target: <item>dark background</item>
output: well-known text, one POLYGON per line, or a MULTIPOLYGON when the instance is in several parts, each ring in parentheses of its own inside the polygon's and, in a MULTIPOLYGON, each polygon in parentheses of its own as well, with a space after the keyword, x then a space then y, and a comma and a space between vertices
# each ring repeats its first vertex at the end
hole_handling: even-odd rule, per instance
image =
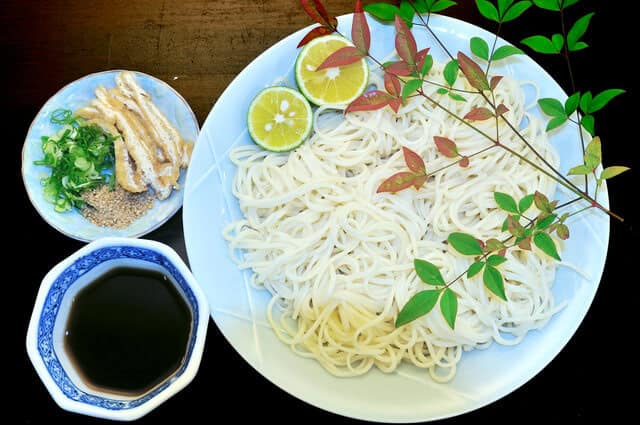
MULTIPOLYGON (((62 86, 86 74, 106 69, 125 68, 147 72, 169 82, 190 102, 201 123, 230 80, 259 53, 288 34, 311 23, 295 0, 158 1, 154 0, 48 1, 4 0, 0 9, 1 80, 4 85, 0 98, 5 146, 4 164, 10 171, 11 200, 4 203, 5 246, 10 252, 5 264, 3 310, 9 337, 3 341, 3 352, 8 353, 2 386, 10 392, 9 401, 5 400, 3 414, 16 417, 11 423, 43 424, 54 420, 69 424, 105 422, 61 411, 55 404, 30 365, 24 346, 27 324, 40 280, 49 268, 83 245, 62 235, 42 221, 26 198, 19 171, 21 149, 29 124, 43 103, 62 86)), ((604 414, 610 420, 626 416, 633 410, 626 397, 636 393, 637 361, 632 345, 637 333, 637 276, 632 265, 633 213, 630 202, 637 191, 632 184, 633 172, 615 179, 610 185, 611 208, 627 219, 627 225, 612 223, 606 270, 596 299, 579 330, 554 361, 526 385, 497 402, 446 423, 510 422, 522 420, 579 423, 604 414)), ((201 370, 191 385, 140 421, 144 423, 172 420, 231 418, 239 422, 259 416, 261 421, 329 421, 333 423, 356 423, 303 403, 271 384, 242 360, 211 322, 201 370)), ((597 91, 615 86, 629 91, 597 115, 597 132, 602 136, 605 164, 634 166, 631 152, 639 144, 633 86, 638 74, 632 61, 637 55, 637 15, 622 6, 628 2, 584 0, 568 10, 570 23, 590 10, 597 12, 585 39, 592 47, 573 56, 579 89, 597 91)), ((504 38, 514 42, 534 33, 550 34, 558 31, 559 19, 550 12, 531 9, 519 20, 504 27, 504 38)), ((184 256, 181 219, 180 214, 148 237, 172 244, 184 256)), ((479 17, 471 0, 462 0, 448 14, 495 31, 493 24, 479 17)), ((558 58, 532 54, 569 91, 565 64, 558 58)), ((351 12, 352 0, 325 0, 330 11, 336 15, 351 12)))

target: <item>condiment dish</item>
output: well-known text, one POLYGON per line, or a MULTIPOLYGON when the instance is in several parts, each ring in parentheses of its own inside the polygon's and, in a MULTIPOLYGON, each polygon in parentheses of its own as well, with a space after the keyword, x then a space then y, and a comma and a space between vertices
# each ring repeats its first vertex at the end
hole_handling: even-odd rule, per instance
POLYGON ((102 238, 82 248, 51 269, 41 282, 28 329, 26 344, 28 355, 37 373, 53 398, 60 407, 69 411, 102 418, 127 421, 140 418, 155 408, 189 384, 196 374, 201 360, 209 317, 208 303, 204 294, 186 265, 173 249, 158 242, 140 239, 116 238, 102 238), (70 355, 66 352, 64 340, 69 312, 78 292, 108 271, 121 267, 131 267, 159 271, 172 281, 186 303, 191 313, 191 330, 187 341, 186 354, 175 372, 145 393, 138 395, 119 395, 92 388, 85 383, 74 366, 70 355))

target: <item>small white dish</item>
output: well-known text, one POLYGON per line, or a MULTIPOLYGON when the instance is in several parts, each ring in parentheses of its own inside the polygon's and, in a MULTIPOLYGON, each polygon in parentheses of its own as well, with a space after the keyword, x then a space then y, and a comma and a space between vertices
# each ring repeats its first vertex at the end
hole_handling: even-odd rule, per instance
POLYGON ((207 299, 193 276, 181 258, 170 247, 155 241, 121 238, 103 238, 87 245, 58 264, 44 277, 38 293, 28 329, 26 344, 28 355, 36 371, 49 392, 58 405, 65 410, 96 417, 126 421, 135 420, 145 415, 188 385, 196 375, 201 360, 208 325, 209 311, 207 299), (184 361, 175 373, 150 391, 140 396, 128 397, 114 396, 89 389, 79 378, 64 350, 64 332, 69 309, 76 293, 98 276, 113 268, 123 266, 159 269, 170 276, 189 307, 192 316, 191 331, 184 361))
MULTIPOLYGON (((54 135, 61 127, 51 123, 51 113, 58 109, 68 109, 74 111, 86 105, 95 97, 94 90, 101 85, 107 88, 115 88, 115 77, 122 70, 112 70, 90 74, 70 83, 61 89, 46 102, 32 122, 25 140, 22 153, 22 171, 23 181, 30 201, 44 220, 57 230, 69 237, 86 242, 109 236, 132 237, 140 237, 152 231, 163 224, 177 212, 182 205, 183 199, 183 190, 174 190, 169 198, 161 201, 155 200, 154 205, 146 214, 123 229, 116 229, 98 226, 85 219, 79 211, 75 209, 62 213, 54 212, 54 206, 45 199, 41 180, 50 174, 50 167, 34 165, 34 161, 42 159, 41 137, 54 135)), ((199 134, 198 121, 186 100, 174 89, 165 82, 154 77, 140 72, 134 72, 139 83, 151 96, 154 103, 178 130, 185 140, 196 142, 199 134)), ((183 169, 178 184, 184 187, 186 173, 183 169)))

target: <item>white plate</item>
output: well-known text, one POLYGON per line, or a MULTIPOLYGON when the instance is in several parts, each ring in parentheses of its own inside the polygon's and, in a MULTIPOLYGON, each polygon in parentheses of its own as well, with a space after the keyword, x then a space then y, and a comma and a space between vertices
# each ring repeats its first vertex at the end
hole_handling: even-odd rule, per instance
MULTIPOLYGON (((115 76, 122 71, 114 70, 90 74, 68 84, 49 99, 37 114, 29 129, 22 151, 22 169, 23 181, 29 197, 37 211, 47 223, 65 235, 83 241, 90 241, 109 236, 132 237, 140 237, 159 227, 175 214, 182 205, 183 190, 174 190, 168 198, 162 201, 155 200, 154 205, 146 214, 123 229, 115 229, 98 226, 85 219, 79 211, 75 209, 62 213, 55 212, 53 205, 44 198, 40 180, 50 174, 50 167, 38 166, 32 162, 42 158, 41 137, 54 135, 61 127, 50 122, 51 113, 57 109, 69 109, 74 111, 84 106, 95 97, 94 90, 101 85, 107 88, 115 88, 115 76)), ((199 131, 197 119, 185 99, 174 89, 165 82, 154 77, 140 72, 135 72, 136 78, 141 86, 150 94, 153 101, 186 140, 196 141, 199 131)), ((178 183, 184 185, 186 172, 182 171, 178 183)))
MULTIPOLYGON (((260 373, 289 393, 311 404, 342 415, 368 420, 395 422, 416 422, 453 416, 481 407, 510 393, 538 373, 554 358, 572 336, 585 315, 595 294, 603 270, 609 235, 609 220, 604 214, 587 214, 570 224, 572 236, 567 242, 562 256, 585 274, 586 279, 566 267, 559 267, 553 291, 558 304, 568 300, 568 306, 553 317, 543 330, 531 332, 520 345, 509 347, 494 344, 488 349, 464 353, 455 378, 449 384, 438 384, 430 380, 426 372, 407 364, 391 375, 374 370, 359 378, 339 379, 326 372, 316 361, 299 357, 277 339, 265 320, 265 307, 269 298, 268 292, 251 289, 247 283, 249 272, 240 272, 230 258, 221 230, 226 224, 241 217, 238 203, 230 191, 235 168, 228 159, 229 150, 238 145, 251 143, 246 128, 246 112, 251 99, 261 90, 283 76, 293 83, 292 71, 297 52, 296 46, 307 29, 298 32, 274 45, 244 69, 221 96, 206 120, 188 172, 184 210, 184 232, 189 259, 193 272, 208 296, 213 319, 234 348, 260 373)), ((521 80, 536 81, 541 97, 567 98, 564 92, 544 70, 528 57, 521 56, 493 69, 496 74, 510 74, 521 80)), ((469 53, 469 39, 475 35, 490 40, 491 34, 470 24, 449 17, 433 16, 430 22, 436 32, 454 52, 460 50, 469 53)), ((552 140, 561 155, 563 171, 581 161, 576 130, 574 126, 555 133, 552 140)), ((372 33, 373 56, 383 58, 393 47, 393 27, 369 19, 372 33)), ((430 46, 435 59, 445 61, 444 54, 422 28, 413 29, 420 48, 430 46)), ((342 33, 350 34, 350 17, 339 18, 342 33)), ((607 197, 605 192, 600 198, 607 206, 607 197)))

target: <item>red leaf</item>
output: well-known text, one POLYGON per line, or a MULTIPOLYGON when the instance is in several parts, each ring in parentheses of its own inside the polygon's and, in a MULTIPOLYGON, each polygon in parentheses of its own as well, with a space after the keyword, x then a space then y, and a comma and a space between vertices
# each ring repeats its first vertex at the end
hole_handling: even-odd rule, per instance
POLYGON ((495 76, 491 78, 490 83, 490 89, 493 90, 494 90, 502 79, 504 77, 500 76, 495 76))
POLYGON ((469 157, 465 156, 463 158, 458 161, 458 165, 463 168, 467 168, 469 165, 469 157))
MULTIPOLYGON (((309 4, 309 0, 301 0, 301 4, 305 12, 309 16, 318 23, 322 25, 325 25, 327 21, 322 18, 317 11, 317 7, 316 6, 312 6, 309 4)), ((317 2, 314 0, 314 4, 317 2)))
POLYGON ((385 72, 398 76, 409 76, 412 72, 407 63, 402 61, 398 61, 393 63, 385 68, 385 72))
POLYGON ((502 256, 504 257, 506 253, 507 249, 505 248, 501 249, 498 253, 498 255, 502 256))
POLYGON ((451 158, 455 158, 459 155, 456 144, 451 140, 445 137, 438 136, 434 136, 434 141, 438 151, 446 157, 451 158))
POLYGON ((496 107, 496 116, 501 116, 510 110, 502 103, 496 107))
POLYGON ((397 113, 402 103, 400 96, 389 101, 389 105, 393 111, 397 113))
POLYGON ((305 12, 314 20, 321 25, 329 27, 335 30, 337 26, 337 19, 331 16, 327 13, 326 9, 320 0, 312 0, 313 5, 309 5, 309 0, 301 0, 301 4, 305 12))
POLYGON ((422 67, 430 49, 431 48, 426 48, 417 52, 416 57, 416 66, 419 71, 422 67))
POLYGON ((319 71, 328 68, 337 67, 351 64, 356 62, 362 59, 363 55, 358 49, 352 46, 346 46, 339 49, 327 57, 318 67, 315 71, 319 71))
POLYGON ((428 178, 427 174, 423 176, 417 176, 414 178, 413 185, 417 191, 418 190, 426 183, 426 182, 428 178))
POLYGON ((345 109, 345 113, 356 111, 370 111, 380 109, 390 103, 390 101, 394 100, 394 97, 387 93, 379 90, 375 90, 366 92, 355 100, 345 109))
POLYGON ((485 246, 485 242, 479 239, 476 239, 482 249, 484 250, 486 245, 485 246))
POLYGON ((525 238, 518 242, 517 246, 524 250, 531 250, 531 238, 525 238))
POLYGON ((405 161, 406 165, 411 171, 415 173, 426 174, 426 169, 425 164, 423 160, 417 153, 412 150, 408 148, 403 146, 402 148, 405 161))
POLYGON ((321 27, 316 27, 309 32, 304 37, 300 42, 297 47, 301 47, 303 46, 312 40, 319 37, 330 34, 334 32, 334 30, 330 28, 323 26, 319 26, 321 27))
POLYGON ((396 50, 401 59, 402 59, 410 65, 416 65, 416 60, 417 48, 415 39, 404 21, 399 15, 395 15, 395 27, 396 31, 395 44, 396 50))
POLYGON ((488 108, 482 107, 475 107, 463 117, 466 119, 476 121, 481 121, 486 120, 494 116, 494 115, 488 108))
POLYGON ((356 0, 355 11, 353 17, 351 36, 354 44, 365 56, 368 52, 370 47, 370 32, 366 17, 363 11, 361 0, 356 0))
POLYGON ((395 174, 385 180, 378 188, 376 192, 378 193, 387 192, 397 192, 403 189, 405 189, 416 184, 416 175, 410 172, 404 171, 395 174))
POLYGON ((477 63, 463 53, 458 51, 457 57, 460 68, 471 86, 481 91, 490 89, 490 87, 485 74, 477 63))
POLYGON ((398 78, 388 73, 385 73, 384 78, 385 89, 386 89, 388 93, 394 96, 401 96, 401 87, 400 82, 398 78))

